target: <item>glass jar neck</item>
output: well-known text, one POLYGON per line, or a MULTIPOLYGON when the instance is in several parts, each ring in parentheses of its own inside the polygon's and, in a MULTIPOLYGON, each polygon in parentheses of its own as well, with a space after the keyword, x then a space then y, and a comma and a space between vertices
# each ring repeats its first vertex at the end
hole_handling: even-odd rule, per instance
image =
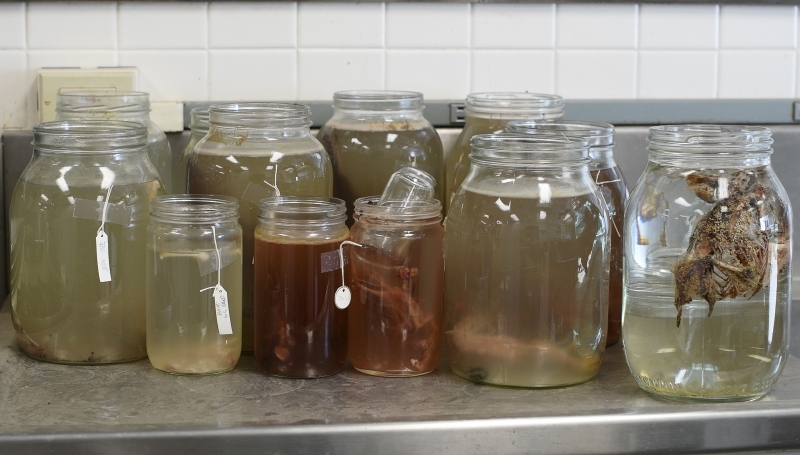
POLYGON ((151 216, 154 221, 171 224, 214 224, 237 223, 239 215, 238 208, 238 202, 235 198, 223 196, 201 195, 170 195, 155 197, 151 203, 151 216))
POLYGON ((335 198, 315 197, 283 196, 261 200, 260 205, 259 222, 267 226, 285 230, 304 231, 340 229, 345 226, 346 216, 346 206, 343 200, 335 198))
POLYGON ((589 166, 590 170, 601 170, 616 167, 616 164, 613 153, 613 145, 611 146, 597 146, 589 148, 589 160, 590 158, 589 166))
POLYGON ((246 140, 258 140, 295 139, 307 137, 311 137, 311 131, 309 126, 293 127, 259 127, 237 126, 226 126, 218 125, 211 123, 207 134, 210 141, 224 143, 233 143, 240 144, 246 140))
POLYGON ((112 111, 59 111, 57 114, 59 119, 68 120, 93 119, 104 120, 119 120, 136 122, 147 125, 150 121, 149 110, 144 111, 129 111, 125 112, 121 111, 116 112, 112 111))
POLYGON ((647 148, 651 162, 672 167, 699 168, 748 168, 769 165, 773 142, 769 128, 737 125, 660 125, 650 128, 647 148))
POLYGON ((147 145, 147 128, 139 123, 130 122, 95 120, 63 120, 38 124, 33 129, 33 148, 41 152, 58 153, 109 154, 146 150, 147 145))
POLYGON ((428 224, 441 222, 441 202, 436 199, 415 201, 408 206, 402 207, 391 205, 378 205, 381 196, 359 198, 355 202, 354 220, 357 221, 374 225, 395 225, 428 224))

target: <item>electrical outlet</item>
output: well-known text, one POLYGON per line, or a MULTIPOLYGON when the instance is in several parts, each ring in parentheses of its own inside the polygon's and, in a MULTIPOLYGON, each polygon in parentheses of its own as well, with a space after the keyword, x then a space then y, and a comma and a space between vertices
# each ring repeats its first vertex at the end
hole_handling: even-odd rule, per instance
POLYGON ((38 104, 39 118, 41 122, 52 121, 56 119, 56 98, 59 92, 91 88, 97 88, 124 91, 136 91, 138 86, 138 73, 136 67, 115 67, 113 68, 97 68, 93 69, 71 68, 44 68, 39 70, 38 77, 38 104))

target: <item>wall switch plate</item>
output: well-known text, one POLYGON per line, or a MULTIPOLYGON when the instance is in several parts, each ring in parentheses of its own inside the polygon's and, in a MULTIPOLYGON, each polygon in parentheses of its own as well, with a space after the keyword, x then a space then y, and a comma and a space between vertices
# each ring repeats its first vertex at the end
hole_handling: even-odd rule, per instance
POLYGON ((56 98, 59 92, 91 88, 98 88, 122 91, 136 91, 138 86, 138 73, 136 67, 109 67, 92 69, 74 68, 43 68, 38 71, 38 102, 39 120, 43 122, 56 120, 56 98))
POLYGON ((163 132, 178 132, 184 130, 184 104, 180 102, 151 102, 151 107, 150 118, 163 132))

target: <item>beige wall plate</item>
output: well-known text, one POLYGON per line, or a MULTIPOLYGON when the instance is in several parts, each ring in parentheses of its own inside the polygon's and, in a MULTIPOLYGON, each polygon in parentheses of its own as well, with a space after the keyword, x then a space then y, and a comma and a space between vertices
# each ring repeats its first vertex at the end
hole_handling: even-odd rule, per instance
POLYGON ((56 96, 62 90, 66 91, 89 88, 106 88, 121 91, 136 91, 138 86, 138 73, 136 67, 116 67, 112 68, 97 68, 93 69, 71 68, 43 68, 38 71, 38 104, 39 120, 43 122, 56 120, 56 96))

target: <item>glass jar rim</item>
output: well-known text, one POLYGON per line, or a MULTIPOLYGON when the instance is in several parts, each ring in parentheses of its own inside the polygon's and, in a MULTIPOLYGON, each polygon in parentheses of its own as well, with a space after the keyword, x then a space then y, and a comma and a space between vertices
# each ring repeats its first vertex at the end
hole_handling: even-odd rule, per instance
POLYGON ((259 204, 260 211, 258 218, 263 221, 269 223, 296 225, 336 225, 343 224, 347 218, 345 201, 339 198, 327 197, 293 196, 280 196, 261 200, 259 204))
POLYGON ((151 201, 151 216, 157 220, 184 223, 210 223, 236 220, 239 216, 239 204, 236 198, 227 196, 199 194, 158 195, 151 201))
POLYGON ((552 121, 528 120, 518 120, 507 123, 507 132, 514 133, 546 136, 550 135, 576 137, 586 140, 590 148, 600 146, 609 146, 614 144, 614 134, 615 130, 613 125, 601 122, 577 121, 564 121, 560 120, 552 121))
POLYGON ((35 149, 53 152, 86 153, 105 153, 144 150, 147 146, 148 129, 142 124, 133 121, 99 120, 64 120, 41 123, 33 127, 33 140, 32 145, 35 149))
POLYGON ((771 154, 773 141, 771 130, 767 127, 739 125, 685 124, 687 125, 664 125, 654 126, 649 129, 648 144, 648 151, 663 151, 677 153, 684 153, 707 154, 714 153, 737 154, 771 154))
POLYGON ((88 113, 92 114, 109 113, 150 113, 149 93, 137 91, 118 91, 111 89, 81 89, 57 93, 56 113, 88 113))
POLYGON ((207 132, 209 128, 209 107, 196 107, 190 110, 190 123, 189 128, 193 131, 203 131, 207 132))
POLYGON ((415 220, 419 221, 429 219, 441 217, 442 204, 438 199, 430 199, 426 201, 414 201, 410 205, 400 206, 399 204, 391 205, 378 205, 381 196, 371 196, 357 199, 354 204, 354 216, 385 219, 389 221, 410 221, 415 220))
POLYGON ((209 124, 214 126, 229 127, 260 128, 271 128, 310 127, 312 123, 310 119, 311 111, 309 106, 297 103, 255 102, 242 103, 217 104, 209 106, 209 124))
POLYGON ((383 111, 412 110, 418 110, 424 107, 423 93, 408 91, 372 90, 352 90, 335 92, 333 96, 334 108, 348 110, 383 111))
POLYGON ((543 166, 552 165, 584 165, 589 162, 588 148, 589 144, 587 140, 578 137, 546 135, 539 136, 514 133, 499 133, 495 134, 485 134, 473 136, 470 142, 472 151, 469 156, 472 162, 494 166, 515 167, 543 166))
POLYGON ((522 92, 481 92, 467 95, 465 109, 470 112, 489 114, 501 114, 540 115, 544 118, 557 118, 563 116, 564 110, 563 98, 559 95, 522 92))

